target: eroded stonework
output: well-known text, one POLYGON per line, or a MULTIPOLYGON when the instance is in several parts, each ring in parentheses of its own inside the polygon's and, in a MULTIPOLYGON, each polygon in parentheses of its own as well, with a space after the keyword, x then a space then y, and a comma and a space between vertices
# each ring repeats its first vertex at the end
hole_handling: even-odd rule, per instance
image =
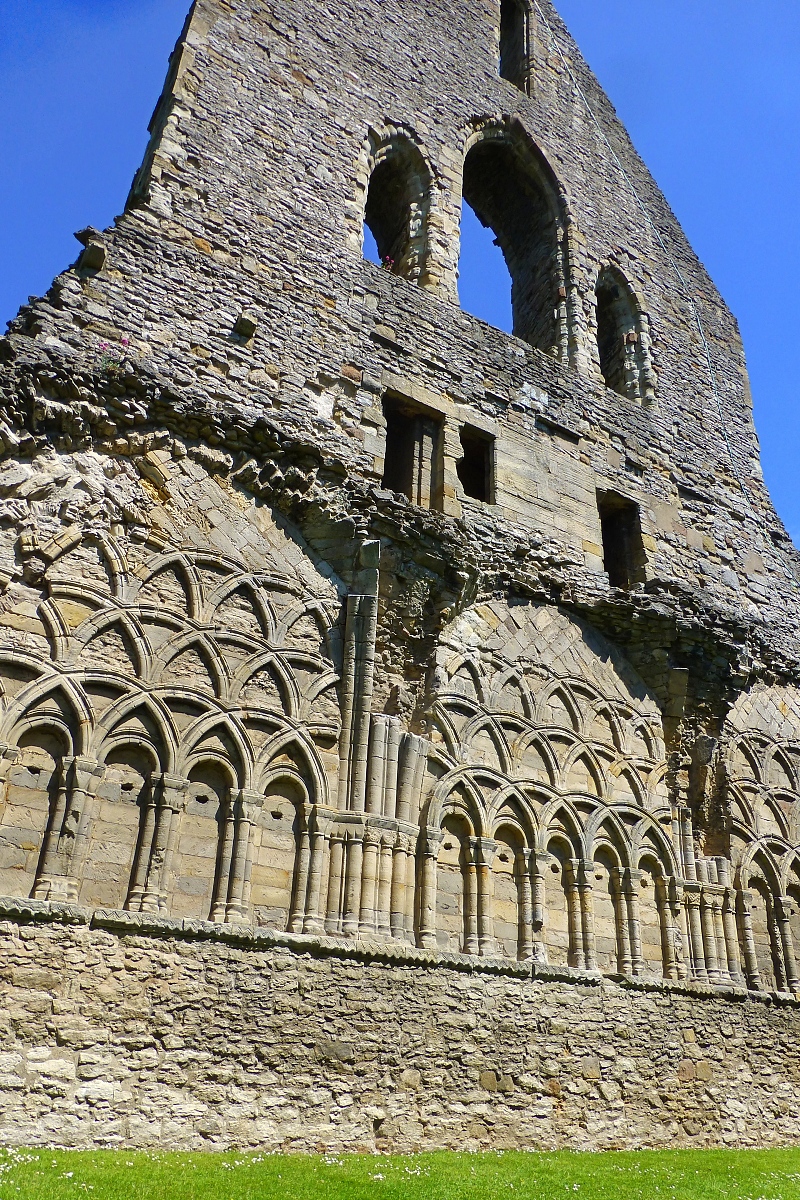
POLYGON ((16 1142, 361 1147, 755 1144, 795 1141, 800 940, 800 655, 797 557, 762 485, 739 333, 550 5, 377 1, 319 11, 298 1, 197 0, 174 56, 146 160, 115 229, 82 231, 83 254, 0 338, 0 906, 5 1007, 0 1054, 0 1136, 16 1142), (512 274, 516 337, 492 330, 457 307, 458 222, 463 197, 495 232, 512 274), (366 224, 384 265, 362 259, 366 224))

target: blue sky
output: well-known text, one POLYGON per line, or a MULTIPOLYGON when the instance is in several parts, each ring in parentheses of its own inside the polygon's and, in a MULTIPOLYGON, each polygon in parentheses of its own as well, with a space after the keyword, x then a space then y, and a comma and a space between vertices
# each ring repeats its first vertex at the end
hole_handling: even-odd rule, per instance
MULTIPOLYGON (((796 399, 800 337, 800 5, 794 0, 655 0, 555 0, 558 7, 725 298, 740 321, 747 349, 766 476, 777 506, 796 542, 800 545, 800 498, 796 464, 800 459, 800 413, 796 399)), ((78 251, 72 232, 88 224, 105 227, 121 209, 147 140, 146 127, 163 83, 168 57, 184 19, 189 0, 0 0, 0 329, 30 294, 40 294, 78 251)), ((507 322, 507 300, 499 288, 493 297, 465 296, 465 304, 502 326, 507 322)), ((484 263, 488 248, 473 229, 466 241, 474 262, 484 263)))

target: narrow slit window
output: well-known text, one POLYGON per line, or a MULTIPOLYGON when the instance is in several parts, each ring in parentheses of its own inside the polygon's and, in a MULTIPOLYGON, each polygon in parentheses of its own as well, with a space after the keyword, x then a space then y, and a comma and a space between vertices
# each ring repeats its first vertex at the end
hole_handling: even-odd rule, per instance
POLYGON ((602 532, 604 568, 608 575, 611 586, 623 590, 631 590, 646 581, 646 558, 642 536, 639 506, 634 502, 614 493, 598 493, 598 506, 602 532))
POLYGON ((525 93, 530 93, 530 67, 528 13, 524 0, 501 0, 500 43, 500 75, 525 93))
POLYGON ((383 409, 387 425, 383 487, 406 496, 413 504, 429 509, 441 507, 441 421, 434 416, 410 405, 401 399, 391 397, 384 400, 383 409))
POLYGON ((461 430, 460 437, 463 455, 457 465, 458 476, 466 496, 489 505, 494 502, 494 439, 481 431, 465 425, 461 430))

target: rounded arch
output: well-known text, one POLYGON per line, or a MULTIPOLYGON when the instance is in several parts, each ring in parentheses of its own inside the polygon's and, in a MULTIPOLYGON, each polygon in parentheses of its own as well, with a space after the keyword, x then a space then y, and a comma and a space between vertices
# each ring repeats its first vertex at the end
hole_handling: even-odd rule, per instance
POLYGON ((595 286, 597 349, 599 368, 607 387, 628 398, 651 400, 655 398, 655 378, 651 363, 647 320, 638 297, 619 266, 614 263, 606 263, 600 269, 595 286))
POLYGON ((549 163, 518 120, 506 118, 488 118, 474 124, 466 136, 462 196, 484 226, 491 228, 502 251, 512 280, 512 306, 515 335, 552 357, 565 361, 570 359, 571 333, 566 297, 570 286, 566 198, 549 163))
POLYGON ((364 201, 364 232, 368 229, 374 240, 380 263, 392 273, 424 286, 430 282, 428 272, 430 254, 429 235, 429 218, 432 205, 434 176, 427 157, 414 133, 408 128, 391 127, 381 131, 370 129, 364 158, 363 185, 364 201))

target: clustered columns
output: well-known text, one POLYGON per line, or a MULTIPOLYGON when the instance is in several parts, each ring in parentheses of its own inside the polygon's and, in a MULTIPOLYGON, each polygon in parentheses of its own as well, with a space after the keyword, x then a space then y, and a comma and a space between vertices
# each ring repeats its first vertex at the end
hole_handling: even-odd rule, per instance
POLYGON ((351 937, 362 935, 413 943, 415 939, 416 841, 419 828, 419 803, 428 745, 422 737, 405 731, 397 718, 372 713, 379 576, 380 544, 372 541, 362 545, 356 591, 348 599, 341 701, 343 726, 340 748, 339 808, 331 827, 326 932, 351 937))
MULTIPOLYGON (((88 846, 88 832, 93 792, 102 775, 102 768, 94 760, 67 756, 61 759, 55 784, 55 797, 42 848, 33 895, 36 899, 75 901, 78 895, 78 882, 88 846)), ((4 762, 9 765, 14 760, 5 757, 4 762)))

